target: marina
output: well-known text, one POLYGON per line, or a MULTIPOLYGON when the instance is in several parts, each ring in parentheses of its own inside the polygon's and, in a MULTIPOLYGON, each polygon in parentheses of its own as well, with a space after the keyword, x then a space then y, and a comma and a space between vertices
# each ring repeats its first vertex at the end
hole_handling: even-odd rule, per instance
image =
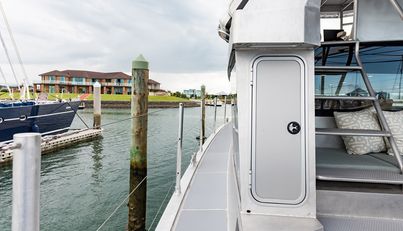
MULTIPOLYGON (((42 156, 41 187, 41 230, 96 230, 126 196, 129 190, 128 185, 130 136, 121 134, 130 134, 130 119, 124 122, 116 123, 104 127, 102 139, 86 142, 42 156)), ((177 109, 165 109, 149 116, 149 164, 147 226, 148 228, 167 193, 172 193, 174 189, 169 190, 175 178, 176 147, 178 114, 177 109)), ((198 142, 195 138, 199 133, 200 127, 198 122, 200 108, 185 108, 184 115, 183 168, 187 166, 193 153, 198 150, 198 142)), ((0 207, 0 230, 11 230, 11 165, 0 166, 0 207)), ((122 206, 117 212, 105 225, 103 230, 123 230, 127 223, 127 206, 122 206)), ((107 124, 126 119, 130 116, 130 111, 126 109, 103 109, 102 119, 103 123, 107 124)), ((206 129, 207 135, 211 134, 213 122, 213 108, 206 108, 206 129)), ((91 108, 78 111, 86 123, 92 124, 93 114, 91 108)), ((81 121, 76 117, 71 127, 79 129, 84 127, 81 121)), ((153 225, 153 230, 162 212, 160 211, 153 225)), ((219 109, 218 118, 222 118, 223 111, 219 109)), ((150 109, 151 113, 159 109, 150 109)), ((167 200, 162 204, 165 206, 167 200)), ((217 122, 222 123, 221 119, 217 122)))
MULTIPOLYGON (((171 90, 161 89, 161 83, 153 79, 161 78, 161 66, 173 66, 169 59, 156 69, 140 53, 131 63, 131 73, 111 71, 91 71, 65 68, 40 74, 41 81, 31 87, 4 11, 0 1, 0 9, 24 76, 20 83, 1 32, 0 37, 16 86, 6 83, 2 91, 8 95, 0 104, 0 230, 23 231, 55 230, 202 231, 248 231, 271 230, 294 231, 403 231, 403 0, 230 0, 222 7, 225 12, 218 22, 218 36, 228 52, 224 68, 228 93, 222 86, 210 91, 211 82, 218 85, 218 77, 212 81, 203 78, 197 89, 193 78, 196 68, 183 75, 165 67, 164 74, 169 77, 167 84, 176 83, 171 90), (174 82, 176 76, 188 76, 174 82)), ((197 62, 188 63, 189 67, 216 51, 217 47, 206 52, 204 45, 193 42, 190 50, 203 53, 193 57, 197 62)), ((195 12, 202 14, 218 8, 206 3, 185 5, 186 13, 196 5, 195 12)), ((192 58, 178 56, 178 70, 186 70, 185 61, 192 58)), ((211 62, 204 67, 219 63, 212 54, 211 62)), ((162 52, 150 58, 158 63, 162 52)), ((166 9, 155 6, 160 14, 166 9)), ((203 77, 213 76, 204 72, 203 77)), ((190 15, 195 20, 201 17, 190 15)))

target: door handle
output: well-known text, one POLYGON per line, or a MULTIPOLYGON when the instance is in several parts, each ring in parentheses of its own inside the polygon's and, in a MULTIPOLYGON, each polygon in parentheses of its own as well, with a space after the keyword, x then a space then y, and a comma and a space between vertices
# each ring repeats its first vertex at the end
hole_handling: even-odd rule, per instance
POLYGON ((293 121, 291 122, 287 125, 287 129, 290 134, 295 135, 299 133, 301 129, 301 127, 299 123, 297 122, 293 121))

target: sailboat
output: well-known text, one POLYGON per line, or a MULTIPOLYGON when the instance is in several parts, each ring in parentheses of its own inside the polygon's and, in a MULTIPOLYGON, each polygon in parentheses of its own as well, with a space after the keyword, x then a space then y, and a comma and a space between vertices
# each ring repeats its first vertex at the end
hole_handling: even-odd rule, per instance
POLYGON ((9 93, 10 99, 4 100, 0 100, 0 144, 3 144, 11 142, 14 134, 28 132, 38 132, 44 135, 48 135, 62 133, 68 131, 70 127, 80 103, 80 101, 64 101, 60 100, 54 101, 50 101, 46 99, 31 99, 30 94, 30 82, 26 72, 19 52, 10 27, 2 4, 0 2, 0 7, 7 30, 10 37, 24 76, 22 85, 17 77, 6 43, 3 36, 0 31, 1 43, 8 61, 13 76, 20 94, 20 99, 14 99, 13 92, 9 85, 6 77, 0 66, 0 74, 4 81, 9 93))

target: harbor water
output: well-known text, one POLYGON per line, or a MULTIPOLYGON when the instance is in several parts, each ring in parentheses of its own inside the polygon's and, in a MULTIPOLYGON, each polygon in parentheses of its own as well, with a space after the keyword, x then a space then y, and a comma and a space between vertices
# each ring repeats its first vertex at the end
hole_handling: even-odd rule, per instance
MULTIPOLYGON (((51 230, 96 230, 121 202, 125 199, 129 192, 129 168, 130 128, 131 124, 130 119, 122 122, 112 124, 104 127, 103 138, 98 140, 86 142, 46 155, 42 156, 41 172, 40 225, 42 231, 51 230)), ((176 145, 178 129, 178 109, 150 109, 149 121, 148 126, 148 173, 147 226, 153 231, 173 191, 174 187, 176 160, 176 145), (162 208, 158 211, 162 203, 162 208)), ((183 171, 188 165, 192 154, 197 151, 199 143, 195 138, 200 132, 200 108, 185 108, 184 123, 184 133, 182 167, 183 171)), ((0 230, 4 231, 11 230, 12 192, 12 165, 0 166, 0 230)), ((104 226, 101 230, 124 230, 127 223, 127 206, 125 202, 104 226)), ((102 109, 102 123, 106 124, 130 117, 130 110, 102 109)), ((207 107, 206 120, 206 132, 208 136, 213 130, 213 119, 214 111, 213 107, 207 107)), ((88 125, 92 125, 92 110, 85 109, 78 113, 88 125)), ((223 125, 223 107, 219 107, 217 111, 217 126, 223 125)), ((80 119, 76 116, 72 128, 80 128, 84 126, 80 119)), ((229 106, 227 106, 227 118, 230 113, 229 106)))

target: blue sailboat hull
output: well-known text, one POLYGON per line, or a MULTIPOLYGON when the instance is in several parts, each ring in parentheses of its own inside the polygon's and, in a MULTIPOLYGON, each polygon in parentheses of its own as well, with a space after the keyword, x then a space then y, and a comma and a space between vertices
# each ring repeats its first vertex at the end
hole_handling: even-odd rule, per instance
POLYGON ((65 132, 69 129, 74 118, 76 112, 81 101, 72 101, 70 102, 62 102, 40 103, 30 102, 26 103, 2 104, 0 106, 0 142, 10 141, 13 139, 13 135, 17 133, 32 132, 38 132, 43 135, 54 134, 65 132))

